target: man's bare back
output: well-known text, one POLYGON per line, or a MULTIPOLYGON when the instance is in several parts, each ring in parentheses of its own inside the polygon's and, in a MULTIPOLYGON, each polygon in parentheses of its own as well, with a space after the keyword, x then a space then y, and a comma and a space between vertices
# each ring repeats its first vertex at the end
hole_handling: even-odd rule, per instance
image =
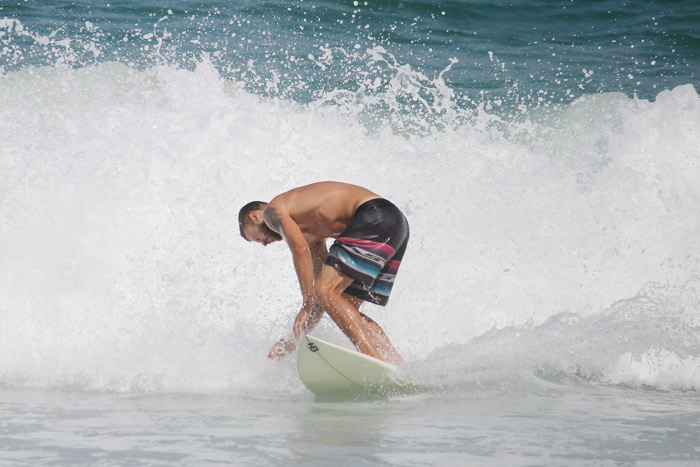
POLYGON ((358 206, 372 199, 382 198, 380 196, 362 187, 339 182, 319 182, 313 184, 293 189, 274 198, 268 206, 289 215, 299 227, 309 244, 312 245, 328 238, 337 238, 346 228, 358 206))

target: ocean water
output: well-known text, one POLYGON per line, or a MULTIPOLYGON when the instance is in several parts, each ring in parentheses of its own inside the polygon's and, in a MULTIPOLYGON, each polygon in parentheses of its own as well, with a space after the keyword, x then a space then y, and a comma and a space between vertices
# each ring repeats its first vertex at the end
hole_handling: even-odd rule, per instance
MULTIPOLYGON (((13 0, 0 3, 0 464, 13 465, 328 465, 698 465, 700 453, 700 2, 529 1, 287 1, 112 2, 13 0), (292 357, 274 363, 265 357, 272 342, 288 333, 300 302, 290 255, 281 243, 265 248, 241 240, 235 218, 242 203, 329 178, 363 185, 395 202, 409 217, 413 236, 388 307, 364 309, 383 326, 407 362, 399 371, 422 388, 417 392, 347 400, 318 400, 300 384, 292 357)), ((350 346, 329 321, 323 320, 315 335, 350 346)))

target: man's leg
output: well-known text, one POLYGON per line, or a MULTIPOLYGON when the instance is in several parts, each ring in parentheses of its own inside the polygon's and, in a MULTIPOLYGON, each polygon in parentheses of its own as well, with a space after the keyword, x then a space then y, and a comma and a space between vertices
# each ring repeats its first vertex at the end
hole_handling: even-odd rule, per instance
POLYGON ((366 324, 365 328, 373 342, 386 358, 385 359, 393 363, 400 364, 404 362, 403 358, 400 355, 395 349, 383 329, 373 320, 364 314, 360 312, 360 314, 366 324))
MULTIPOLYGON (((366 325, 365 330, 369 333, 371 338, 375 345, 385 358, 395 364, 400 364, 404 362, 403 358, 400 355, 395 349, 391 343, 388 337, 381 327, 373 320, 363 313, 359 312, 366 325)), ((364 302, 364 300, 345 293, 341 295, 350 302, 358 312, 360 307, 364 302)))
POLYGON ((380 359, 385 360, 372 339, 374 333, 369 331, 367 321, 352 302, 343 296, 343 292, 353 280, 329 265, 324 265, 314 287, 315 300, 320 301, 325 311, 361 353, 380 359))

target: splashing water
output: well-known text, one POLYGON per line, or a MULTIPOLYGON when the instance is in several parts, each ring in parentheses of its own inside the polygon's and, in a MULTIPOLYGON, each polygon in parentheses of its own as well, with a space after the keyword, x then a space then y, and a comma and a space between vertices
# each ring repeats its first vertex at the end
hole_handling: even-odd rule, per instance
MULTIPOLYGON (((432 69, 389 41, 360 40, 343 44, 316 41, 310 49, 286 49, 268 60, 247 41, 233 53, 233 42, 193 34, 222 24, 230 41, 254 34, 241 13, 233 16, 154 12, 137 26, 109 28, 96 20, 60 26, 10 18, 0 19, 0 141, 4 142, 0 165, 0 354, 0 384, 12 387, 72 387, 103 390, 207 391, 220 389, 301 391, 291 361, 272 368, 263 358, 270 344, 285 333, 299 304, 291 261, 283 247, 260 250, 238 239, 235 215, 240 205, 252 199, 268 199, 286 189, 327 178, 361 184, 393 200, 409 216, 413 238, 387 312, 369 308, 427 384, 468 385, 483 371, 493 369, 497 379, 518 367, 529 375, 668 389, 697 390, 697 277, 700 268, 699 167, 700 98, 694 85, 685 84, 641 98, 617 92, 572 92, 567 99, 536 100, 528 90, 509 100, 512 90, 482 94, 465 90, 463 55, 440 55, 432 69)), ((498 50, 483 57, 502 73, 510 67, 498 50)), ((340 336, 328 322, 319 333, 340 336)))

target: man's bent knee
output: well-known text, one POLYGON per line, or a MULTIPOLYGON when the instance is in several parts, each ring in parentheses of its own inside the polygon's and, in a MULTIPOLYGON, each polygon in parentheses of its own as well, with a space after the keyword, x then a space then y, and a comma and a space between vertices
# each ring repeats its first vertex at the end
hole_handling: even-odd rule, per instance
POLYGON ((344 275, 336 269, 328 265, 324 265, 321 272, 314 285, 316 289, 316 285, 321 291, 330 291, 341 294, 353 280, 350 278, 344 275))
POLYGON ((340 295, 335 289, 335 288, 327 285, 321 284, 314 284, 312 294, 314 301, 323 305, 326 307, 329 305, 334 298, 340 295))
POLYGON ((314 299, 322 303, 327 304, 330 299, 340 296, 352 281, 352 279, 345 276, 333 267, 326 265, 325 264, 322 270, 314 285, 312 292, 314 299))

